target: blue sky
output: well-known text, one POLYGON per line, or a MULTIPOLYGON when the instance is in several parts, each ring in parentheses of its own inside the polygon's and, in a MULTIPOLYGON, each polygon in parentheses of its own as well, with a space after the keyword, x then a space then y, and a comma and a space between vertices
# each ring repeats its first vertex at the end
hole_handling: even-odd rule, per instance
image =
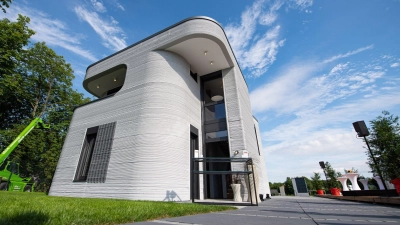
POLYGON ((271 182, 282 182, 288 177, 311 176, 313 171, 320 172, 318 161, 328 161, 339 171, 354 167, 365 176, 370 176, 363 141, 357 138, 351 123, 360 120, 369 121, 379 115, 383 109, 400 116, 400 1, 356 0, 351 1, 275 0, 238 1, 228 0, 177 1, 155 0, 136 1, 120 0, 39 0, 33 1, 15 0, 5 14, 0 13, 0 18, 7 17, 14 21, 18 13, 29 16, 31 20, 31 27, 36 33, 31 42, 44 41, 71 64, 75 72, 74 88, 91 97, 81 86, 88 65, 188 17, 201 15, 213 18, 223 26, 248 84, 254 115, 259 119, 268 174, 271 182))

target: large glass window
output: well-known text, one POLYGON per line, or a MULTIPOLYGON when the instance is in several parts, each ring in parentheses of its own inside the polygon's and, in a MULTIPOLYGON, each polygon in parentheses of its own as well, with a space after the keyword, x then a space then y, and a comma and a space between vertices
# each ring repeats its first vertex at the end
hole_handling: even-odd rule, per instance
POLYGON ((203 85, 204 89, 204 101, 205 105, 208 105, 210 103, 212 103, 223 102, 224 96, 223 86, 223 82, 222 77, 220 77, 210 80, 204 81, 203 85))
POLYGON ((224 118, 226 118, 225 105, 224 103, 219 103, 221 104, 217 104, 206 106, 204 108, 205 116, 205 120, 207 121, 216 120, 224 118))
POLYGON ((228 134, 227 130, 222 130, 224 131, 220 131, 214 132, 206 133, 206 139, 211 139, 218 138, 227 137, 228 135, 228 134))
POLYGON ((204 116, 204 122, 204 133, 206 142, 210 142, 219 141, 222 139, 227 139, 228 134, 227 130, 226 121, 226 116, 224 96, 223 82, 221 74, 215 74, 203 78, 202 83, 203 88, 204 116))

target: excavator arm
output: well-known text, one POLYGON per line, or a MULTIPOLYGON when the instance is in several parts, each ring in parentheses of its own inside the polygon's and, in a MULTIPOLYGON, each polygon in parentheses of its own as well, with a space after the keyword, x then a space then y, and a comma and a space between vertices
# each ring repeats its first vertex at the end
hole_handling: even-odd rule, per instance
POLYGON ((43 122, 40 118, 36 118, 16 137, 13 141, 0 155, 0 167, 4 162, 5 160, 13 151, 26 136, 27 135, 35 128, 46 129, 50 128, 50 126, 43 123, 43 122))

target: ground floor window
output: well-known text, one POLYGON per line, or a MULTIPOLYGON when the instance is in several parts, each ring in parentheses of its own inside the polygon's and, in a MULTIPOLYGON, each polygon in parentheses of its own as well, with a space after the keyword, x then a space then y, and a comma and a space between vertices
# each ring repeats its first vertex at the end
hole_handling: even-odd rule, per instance
POLYGON ((108 167, 112 146, 115 128, 116 123, 115 122, 111 123, 105 124, 87 129, 81 153, 76 172, 74 181, 101 182, 105 182, 108 167))

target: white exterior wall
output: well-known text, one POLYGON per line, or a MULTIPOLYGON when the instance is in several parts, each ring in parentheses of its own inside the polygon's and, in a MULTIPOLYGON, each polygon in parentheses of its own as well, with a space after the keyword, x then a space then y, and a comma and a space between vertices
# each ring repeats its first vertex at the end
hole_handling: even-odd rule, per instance
MULTIPOLYGON (((260 152, 258 150, 255 126, 258 131, 258 122, 252 118, 250 99, 247 86, 239 68, 237 66, 222 71, 223 77, 225 95, 225 99, 229 137, 230 148, 232 157, 241 157, 244 150, 248 151, 249 155, 253 160, 254 165, 257 169, 259 176, 259 190, 257 190, 258 194, 270 194, 269 183, 264 160, 262 152, 261 137, 258 133, 260 152), (232 152, 238 150, 239 154, 235 156, 232 152)), ((242 170, 244 164, 240 163, 233 164, 233 170, 242 170)), ((247 200, 247 190, 242 189, 243 198, 247 200)))
POLYGON ((142 58, 148 62, 133 68, 128 65, 127 75, 123 89, 114 96, 76 109, 54 178, 50 193, 52 195, 138 199, 163 200, 166 196, 166 191, 174 191, 181 200, 189 200, 190 162, 190 124, 201 129, 200 87, 189 75, 189 64, 182 58, 176 54, 164 51, 142 53, 142 58), (78 162, 86 129, 113 121, 117 122, 111 155, 105 183, 72 182, 78 162))
POLYGON ((260 152, 260 156, 259 171, 261 171, 260 176, 260 194, 264 194, 264 198, 266 195, 267 194, 271 194, 269 183, 269 181, 267 173, 265 161, 265 157, 262 146, 261 131, 260 133, 259 124, 258 122, 254 117, 253 120, 256 130, 259 148, 260 152))
MULTIPOLYGON (((222 71, 224 85, 229 141, 231 153, 237 149, 240 157, 243 150, 247 150, 257 166, 260 176, 260 184, 268 182, 265 170, 263 159, 258 152, 247 86, 221 27, 212 21, 201 19, 194 19, 183 23, 145 41, 103 60, 88 68, 85 80, 116 66, 123 64, 127 66, 125 82, 121 90, 113 96, 78 108, 75 111, 54 177, 49 195, 157 200, 165 200, 167 191, 174 191, 181 200, 189 200, 190 186, 190 123, 199 130, 199 149, 202 149, 200 86, 190 76, 190 66, 185 59, 173 53, 160 50, 167 48, 172 43, 191 37, 207 37, 217 42, 231 60, 232 67, 222 71), (105 183, 73 182, 87 127, 88 128, 117 121, 110 160, 105 183)), ((269 193, 269 187, 262 185, 260 193, 269 193)), ((200 194, 204 188, 200 184, 200 194)))

